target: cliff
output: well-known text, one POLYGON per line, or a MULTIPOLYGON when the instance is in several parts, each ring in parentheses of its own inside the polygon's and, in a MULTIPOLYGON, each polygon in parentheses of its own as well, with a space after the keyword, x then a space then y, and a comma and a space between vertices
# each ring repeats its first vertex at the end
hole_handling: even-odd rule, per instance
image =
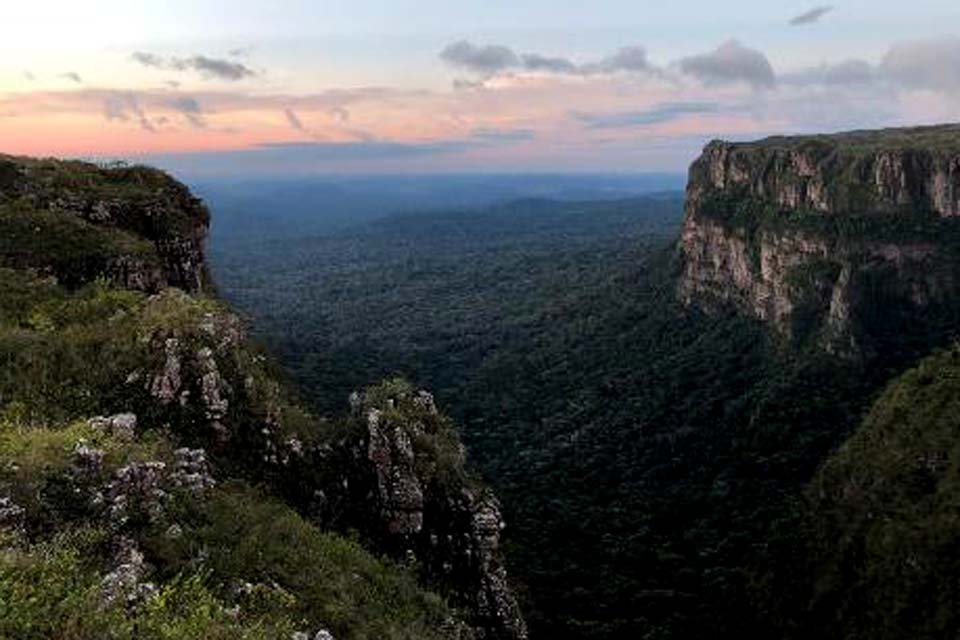
POLYGON ((160 171, 145 167, 122 167, 108 168, 86 163, 18 158, 0 155, 0 203, 3 207, 4 236, 0 241, 0 266, 35 268, 56 277, 61 284, 72 287, 102 276, 119 286, 150 292, 169 286, 200 293, 211 285, 204 257, 204 244, 209 224, 209 214, 200 200, 192 196, 187 188, 160 171))
POLYGON ((711 308, 730 307, 768 322, 781 335, 797 341, 810 337, 835 352, 863 355, 879 349, 884 337, 906 331, 913 334, 943 332, 956 318, 953 301, 958 287, 957 221, 960 210, 960 125, 788 138, 773 138, 753 143, 711 142, 691 168, 680 252, 683 264, 679 292, 682 301, 711 308))
POLYGON ((209 213, 185 186, 156 170, 1 157, 0 162, 0 600, 17 612, 0 623, 0 635, 95 637, 148 637, 154 627, 178 637, 427 638, 515 640, 527 635, 507 578, 498 541, 503 524, 496 498, 471 475, 454 426, 435 406, 430 395, 397 380, 355 394, 342 416, 318 417, 300 407, 233 312, 213 296, 203 254, 209 213))

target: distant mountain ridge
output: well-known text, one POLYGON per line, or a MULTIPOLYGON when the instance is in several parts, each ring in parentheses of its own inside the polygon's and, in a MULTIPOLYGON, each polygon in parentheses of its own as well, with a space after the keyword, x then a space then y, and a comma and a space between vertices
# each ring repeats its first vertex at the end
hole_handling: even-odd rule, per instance
POLYGON ((446 175, 383 176, 324 176, 283 179, 216 180, 199 178, 190 184, 218 213, 212 231, 212 245, 277 239, 282 240, 309 235, 321 235, 343 230, 403 212, 474 210, 526 198, 572 201, 621 199, 658 191, 683 189, 684 176, 671 174, 577 175, 446 175))

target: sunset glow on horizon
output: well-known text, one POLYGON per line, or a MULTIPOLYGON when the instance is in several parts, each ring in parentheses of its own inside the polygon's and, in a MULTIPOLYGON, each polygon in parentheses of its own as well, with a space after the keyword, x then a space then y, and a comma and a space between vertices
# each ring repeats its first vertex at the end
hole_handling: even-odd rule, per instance
POLYGON ((354 2, 168 2, 145 7, 107 0, 79 3, 44 0, 0 10, 0 153, 167 160, 175 169, 178 160, 203 153, 207 172, 296 170, 304 173, 328 171, 675 171, 683 169, 703 142, 715 137, 746 138, 770 134, 920 124, 960 119, 954 88, 960 85, 960 37, 943 32, 941 25, 957 24, 960 8, 955 2, 923 0, 907 8, 891 2, 845 2, 831 7, 741 0, 735 12, 698 0, 655 8, 618 0, 590 3, 537 0, 522 4, 399 0, 390 4, 354 2), (664 39, 667 25, 676 33, 681 23, 683 36, 664 39))

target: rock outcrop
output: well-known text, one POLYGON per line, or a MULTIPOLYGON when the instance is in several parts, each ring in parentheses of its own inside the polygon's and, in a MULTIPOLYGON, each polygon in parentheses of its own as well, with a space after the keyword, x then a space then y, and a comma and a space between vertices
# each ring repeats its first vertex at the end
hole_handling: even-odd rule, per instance
MULTIPOLYGON (((141 167, 102 168, 91 164, 0 157, 0 277, 9 274, 108 309, 110 315, 93 319, 104 330, 96 336, 99 353, 111 352, 83 397, 103 396, 103 401, 89 403, 101 417, 82 416, 87 437, 111 443, 112 451, 84 438, 76 441, 63 481, 71 500, 89 521, 105 526, 116 543, 135 530, 168 528, 172 539, 187 535, 177 522, 167 522, 170 505, 202 500, 234 480, 259 487, 330 534, 360 533, 368 550, 378 556, 389 555, 418 575, 421 589, 441 594, 454 608, 430 629, 442 637, 463 640, 522 640, 527 634, 507 578, 499 542, 503 524, 496 498, 470 475, 454 426, 438 412, 430 395, 394 381, 355 396, 350 414, 333 418, 315 417, 295 402, 261 352, 251 344, 240 318, 212 293, 203 251, 209 221, 206 208, 187 188, 161 172, 141 167), (155 441, 157 435, 175 445, 117 463, 118 449, 141 447, 141 440, 155 441)), ((105 600, 127 599, 132 605, 146 598, 144 555, 158 550, 124 545, 104 582, 105 600)), ((0 531, 22 529, 21 495, 0 495, 0 531)), ((30 320, 29 308, 22 323, 34 331, 59 329, 46 314, 30 320)), ((79 370, 68 382, 79 385, 85 372, 79 370)))
POLYGON ((17 251, 0 251, 0 265, 29 266, 54 276, 69 286, 97 277, 104 277, 126 288, 154 292, 169 286, 196 293, 210 288, 204 247, 209 224, 209 213, 201 201, 192 195, 187 187, 160 171, 145 167, 104 167, 82 162, 67 163, 0 156, 0 205, 17 207, 20 219, 29 218, 33 229, 42 236, 35 241, 57 244, 60 249, 51 255, 20 242, 17 251), (37 260, 34 264, 20 265, 17 260, 37 260), (73 236, 67 240, 59 239, 57 235, 73 236))
POLYGON ((417 561, 428 584, 436 585, 456 605, 471 613, 468 619, 479 640, 521 640, 527 637, 526 627, 508 580, 499 538, 505 525, 497 498, 468 474, 464 450, 450 421, 437 410, 431 393, 414 390, 402 381, 392 381, 350 398, 354 418, 366 427, 355 450, 359 455, 353 469, 368 471, 353 476, 354 500, 374 505, 373 520, 367 520, 369 533, 398 557, 417 561))
POLYGON ((755 143, 711 142, 691 168, 680 252, 684 266, 678 293, 684 302, 710 308, 731 307, 768 323, 781 335, 798 341, 812 336, 831 351, 868 356, 882 336, 910 324, 909 331, 936 333, 956 317, 952 303, 960 283, 957 253, 950 239, 957 233, 955 217, 960 215, 960 125, 796 138, 773 138, 755 143))

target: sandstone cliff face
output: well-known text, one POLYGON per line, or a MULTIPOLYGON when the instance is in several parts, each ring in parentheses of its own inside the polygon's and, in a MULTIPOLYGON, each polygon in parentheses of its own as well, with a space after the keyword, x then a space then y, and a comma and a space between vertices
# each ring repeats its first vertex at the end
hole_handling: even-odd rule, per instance
POLYGON ((876 337, 913 318, 913 331, 939 330, 923 326, 927 314, 936 325, 949 315, 958 284, 958 259, 949 237, 953 230, 952 218, 960 213, 960 128, 948 127, 802 138, 779 138, 748 144, 712 142, 691 168, 685 219, 680 247, 683 264, 678 294, 684 302, 709 308, 730 307, 769 323, 780 334, 793 340, 814 335, 823 346, 835 351, 863 356, 876 346, 876 337))
POLYGON ((715 141, 706 147, 702 156, 691 168, 689 196, 695 201, 712 191, 764 199, 786 209, 808 209, 826 214, 875 214, 898 213, 909 215, 928 212, 944 217, 960 216, 960 125, 794 138, 773 138, 756 143, 737 144, 715 141))
POLYGON ((183 185, 160 171, 142 167, 105 168, 81 162, 65 163, 0 156, 0 205, 17 206, 22 214, 45 215, 41 235, 60 217, 63 224, 69 224, 73 233, 87 235, 96 247, 85 247, 86 251, 68 263, 51 261, 49 265, 31 265, 70 286, 93 276, 106 277, 123 287, 152 292, 171 285, 195 293, 210 287, 205 259, 204 246, 209 224, 209 214, 202 202, 183 185), (149 242, 149 252, 136 245, 149 242))

